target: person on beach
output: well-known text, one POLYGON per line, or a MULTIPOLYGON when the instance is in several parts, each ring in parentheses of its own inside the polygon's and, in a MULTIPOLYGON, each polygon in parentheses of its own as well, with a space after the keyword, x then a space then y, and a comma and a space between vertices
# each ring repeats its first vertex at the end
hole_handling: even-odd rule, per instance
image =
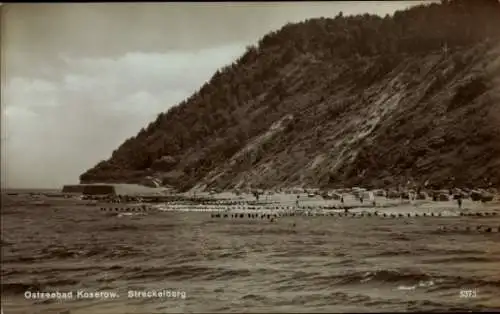
POLYGON ((458 208, 461 209, 462 207, 462 197, 460 194, 457 198, 458 208))
POLYGON ((296 207, 299 207, 299 200, 300 196, 298 194, 297 196, 296 203, 296 207))
POLYGON ((342 194, 340 200, 342 205, 344 205, 344 197, 342 194))
POLYGON ((376 207, 375 195, 374 194, 371 190, 369 193, 369 199, 371 200, 373 207, 376 207))
POLYGON ((257 202, 258 200, 259 202, 259 192, 258 191, 254 191, 253 194, 257 202))

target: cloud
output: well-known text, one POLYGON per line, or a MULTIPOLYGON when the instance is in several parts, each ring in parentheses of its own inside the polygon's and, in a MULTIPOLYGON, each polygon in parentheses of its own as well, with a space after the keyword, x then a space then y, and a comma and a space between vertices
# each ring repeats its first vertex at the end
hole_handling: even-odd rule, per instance
POLYGON ((19 3, 6 5, 2 10, 2 21, 5 25, 2 40, 3 53, 9 61, 8 66, 11 75, 25 75, 49 77, 47 67, 59 67, 57 56, 62 53, 88 58, 122 56, 129 51, 158 52, 162 53, 174 50, 183 51, 209 48, 236 42, 252 43, 270 31, 279 29, 288 22, 299 22, 309 18, 320 17, 335 17, 341 10, 344 15, 370 13, 384 15, 414 5, 432 2, 427 1, 367 1, 358 3, 350 1, 322 1, 283 2, 169 3, 129 3, 125 4, 105 3, 19 3))
POLYGON ((213 75, 217 69, 230 63, 244 52, 245 44, 235 44, 188 52, 154 53, 131 52, 115 58, 80 58, 66 55, 60 57, 65 75, 54 75, 52 80, 23 77, 7 77, 4 89, 4 143, 2 171, 6 185, 10 187, 44 187, 57 188, 64 184, 77 182, 79 175, 100 160, 109 158, 111 152, 127 138, 133 136, 143 127, 156 118, 157 114, 164 111, 188 97, 213 75))
POLYGON ((4 100, 6 104, 11 103, 20 104, 22 108, 26 108, 26 106, 33 107, 51 107, 57 105, 52 97, 57 89, 54 83, 39 79, 31 79, 17 78, 18 77, 7 80, 6 89, 4 100))

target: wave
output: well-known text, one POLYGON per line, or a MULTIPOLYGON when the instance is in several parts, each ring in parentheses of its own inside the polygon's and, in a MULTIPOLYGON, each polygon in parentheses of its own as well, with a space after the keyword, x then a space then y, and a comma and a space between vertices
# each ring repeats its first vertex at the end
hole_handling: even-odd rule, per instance
POLYGON ((302 281, 319 286, 333 286, 368 284, 388 284, 396 286, 403 290, 411 290, 417 288, 423 288, 442 289, 455 288, 458 286, 481 287, 489 286, 496 287, 500 287, 500 281, 496 280, 487 280, 476 278, 467 278, 459 276, 436 276, 416 271, 388 270, 379 270, 375 271, 359 271, 341 274, 327 274, 316 272, 307 272, 301 271, 295 272, 289 277, 276 281, 283 284, 293 284, 298 281, 302 281))
POLYGON ((40 283, 35 282, 31 283, 0 283, 2 294, 13 295, 22 295, 24 292, 29 291, 42 291, 44 287, 40 283))
POLYGON ((30 264, 42 261, 55 260, 70 260, 95 257, 99 256, 105 258, 113 259, 140 255, 143 251, 140 246, 124 245, 107 245, 101 244, 88 247, 84 245, 76 245, 72 247, 60 246, 51 245, 36 251, 32 251, 31 256, 13 255, 4 258, 2 262, 17 263, 26 263, 30 264))
POLYGON ((256 269, 248 269, 244 268, 240 269, 231 269, 220 267, 210 267, 187 265, 183 265, 181 266, 173 266, 149 268, 136 267, 130 268, 125 268, 120 272, 124 274, 122 279, 130 280, 158 278, 176 280, 182 280, 195 279, 212 281, 210 280, 235 280, 239 278, 246 278, 255 275, 275 274, 274 270, 262 268, 256 269))
POLYGON ((376 271, 355 272, 340 276, 337 276, 337 284, 347 284, 371 282, 391 283, 406 282, 416 282, 427 281, 433 278, 425 273, 411 272, 405 272, 393 270, 380 270, 376 271))
POLYGON ((104 226, 101 228, 97 230, 99 231, 135 231, 140 229, 139 227, 135 225, 125 224, 113 224, 115 225, 108 226, 104 226))
POLYGON ((413 239, 411 239, 406 235, 402 233, 398 233, 392 232, 389 234, 389 238, 392 240, 406 241, 410 241, 413 239))
MULTIPOLYGON (((448 255, 454 255, 475 254, 480 255, 484 254, 484 251, 478 250, 456 249, 441 249, 443 248, 435 249, 431 249, 427 247, 411 247, 411 249, 404 248, 394 249, 388 249, 370 254, 367 254, 367 257, 387 257, 408 255, 415 256, 423 256, 421 255, 426 254, 433 255, 431 254, 448 255)), ((378 247, 387 247, 386 245, 378 247)))
POLYGON ((429 258, 423 261, 423 263, 448 263, 452 264, 457 263, 482 263, 499 262, 498 258, 493 257, 477 256, 456 256, 454 257, 430 258, 429 258))
POLYGON ((0 239, 0 246, 3 247, 12 246, 14 243, 10 241, 4 239, 0 239))
MULTIPOLYGON (((356 282, 368 282, 368 281, 384 283, 415 283, 422 287, 426 287, 425 283, 436 282, 434 283, 439 283, 439 286, 450 285, 453 287, 462 286, 472 286, 476 287, 487 286, 491 286, 500 287, 500 281, 496 280, 487 280, 475 278, 469 278, 458 276, 436 276, 420 272, 389 270, 379 270, 377 271, 359 272, 351 273, 340 280, 339 284, 346 284, 356 282)), ((431 284, 427 286, 432 286, 435 284, 431 284)))

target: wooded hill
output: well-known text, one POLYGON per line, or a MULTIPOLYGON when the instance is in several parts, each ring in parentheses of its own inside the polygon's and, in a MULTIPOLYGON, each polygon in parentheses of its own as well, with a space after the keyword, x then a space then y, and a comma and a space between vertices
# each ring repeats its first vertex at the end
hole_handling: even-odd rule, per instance
POLYGON ((160 178, 164 183, 184 190, 197 186, 228 188, 250 186, 263 188, 293 186, 393 186, 411 179, 416 182, 428 181, 435 186, 479 186, 491 184, 500 187, 500 45, 500 3, 495 0, 454 0, 414 7, 383 18, 375 15, 347 16, 340 14, 335 18, 319 18, 288 25, 263 37, 256 46, 251 46, 237 61, 219 71, 192 96, 166 112, 116 149, 108 160, 102 161, 79 177, 82 183, 103 182, 141 182, 146 177, 160 178))

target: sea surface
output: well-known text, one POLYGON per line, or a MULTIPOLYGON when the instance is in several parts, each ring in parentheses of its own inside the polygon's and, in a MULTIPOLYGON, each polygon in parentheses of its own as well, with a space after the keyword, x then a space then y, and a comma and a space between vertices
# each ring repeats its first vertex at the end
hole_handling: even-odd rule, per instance
POLYGON ((440 217, 385 219, 373 217, 358 218, 334 217, 280 217, 274 223, 266 219, 230 219, 212 218, 209 212, 158 212, 130 215, 111 215, 93 207, 63 203, 56 205, 36 206, 13 196, 3 206, 1 215, 2 233, 1 297, 3 313, 122 313, 223 312, 326 312, 489 311, 500 310, 500 233, 438 232, 439 227, 462 228, 466 225, 500 225, 500 217, 440 217), (28 299, 26 291, 72 293, 74 298, 28 299), (129 292, 164 292, 162 297, 130 297, 129 292), (106 291, 107 295, 91 298, 82 297, 94 291, 106 291))

